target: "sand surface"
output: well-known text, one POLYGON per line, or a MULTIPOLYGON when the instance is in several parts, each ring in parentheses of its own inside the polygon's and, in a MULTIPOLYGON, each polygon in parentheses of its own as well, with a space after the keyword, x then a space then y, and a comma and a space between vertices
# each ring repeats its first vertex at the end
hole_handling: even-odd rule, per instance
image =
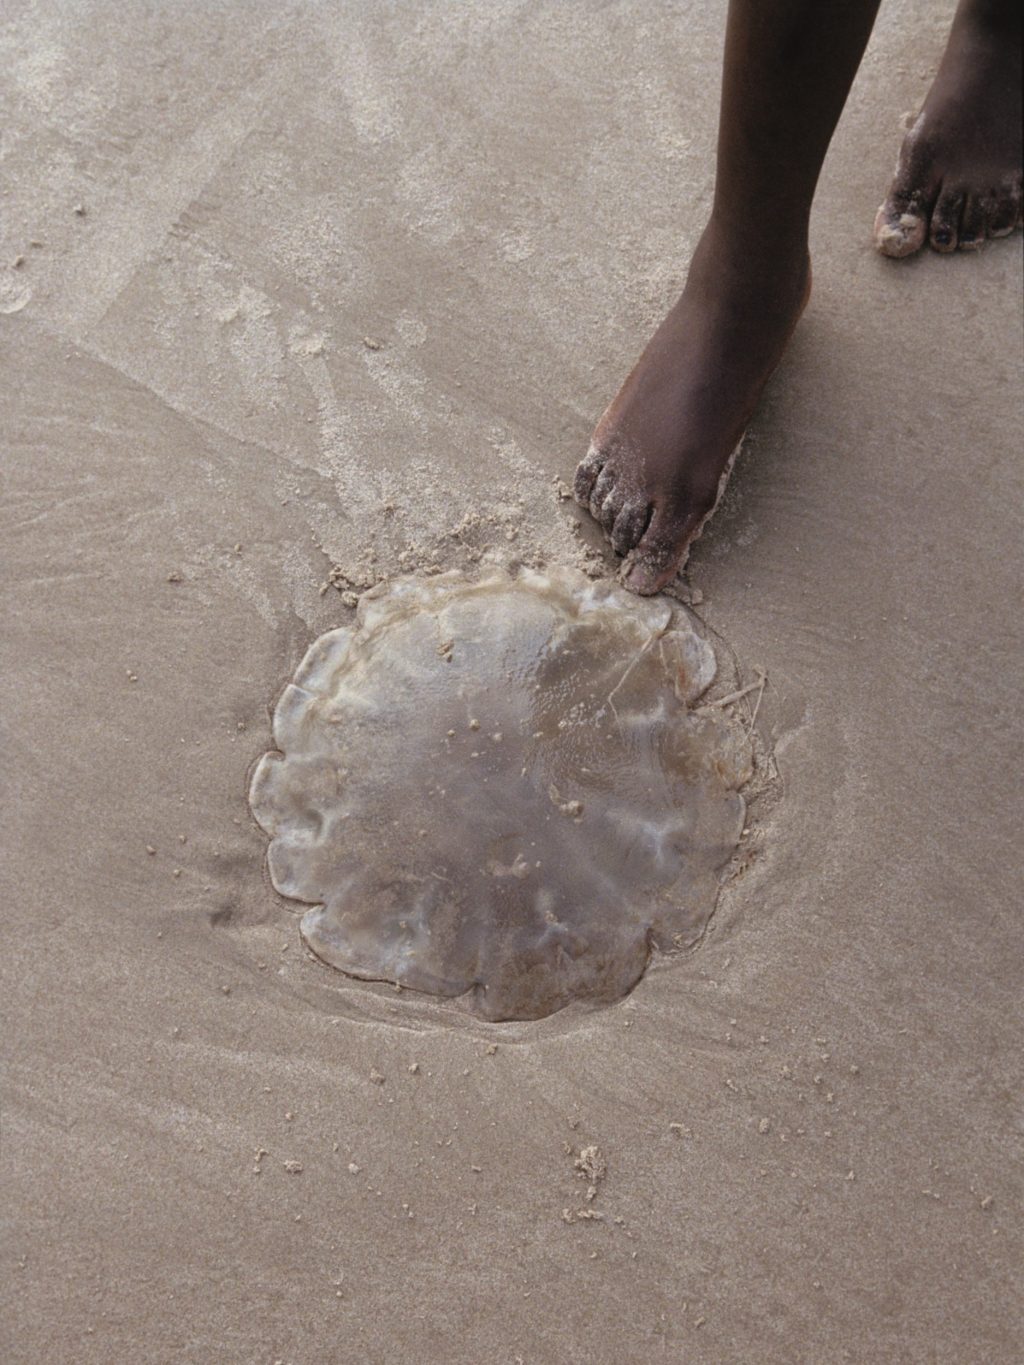
POLYGON ((249 766, 269 745, 269 708, 313 636, 350 618, 349 592, 405 568, 587 559, 599 542, 551 482, 569 478, 595 419, 677 290, 710 201, 723 4, 188 4, 8 2, 0 26, 0 343, 3 353, 4 734, 2 1243, 3 1355, 7 1362, 479 1362, 1018 1361, 1022 1246, 1020 840, 1022 547, 1020 237, 956 259, 880 260, 868 243, 906 111, 916 109, 936 66, 947 16, 921 0, 887 4, 826 166, 814 220, 815 296, 759 413, 722 508, 692 555, 687 581, 736 681, 769 673, 757 727, 780 775, 752 819, 751 853, 693 958, 653 971, 620 1007, 528 1025, 489 1026, 337 976, 302 952, 293 909, 273 895, 245 797, 249 766))

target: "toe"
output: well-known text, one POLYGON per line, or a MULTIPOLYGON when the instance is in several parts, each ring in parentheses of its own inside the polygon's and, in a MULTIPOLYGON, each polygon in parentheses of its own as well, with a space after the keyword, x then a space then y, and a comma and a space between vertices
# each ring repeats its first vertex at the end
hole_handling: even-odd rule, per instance
POLYGON ((937 251, 944 254, 957 250, 964 199, 963 194, 957 191, 942 189, 932 214, 930 233, 930 245, 937 251))
POLYGON ((615 481, 615 474, 611 466, 606 463, 597 477, 591 490, 588 506, 592 516, 601 523, 601 510, 605 500, 614 487, 615 481))
POLYGON ((927 240, 929 219, 939 186, 939 180, 920 154, 919 120, 905 138, 901 148, 895 173, 885 200, 876 214, 873 236, 876 249, 884 255, 897 258, 908 256, 918 251, 927 240))
POLYGON ((585 459, 578 465, 574 480, 574 496, 577 502, 584 506, 588 506, 593 486, 605 463, 605 456, 597 450, 596 446, 591 446, 585 459))
POLYGON ((987 220, 985 212, 985 201, 979 196, 970 194, 965 199, 959 234, 959 249, 965 251, 978 250, 984 242, 987 231, 987 220))
POLYGON ((683 559, 690 540, 700 521, 700 517, 691 515, 682 519, 661 508, 656 510, 646 531, 626 560, 622 573, 622 580, 627 588, 641 595, 653 595, 671 581, 683 559))
POLYGON ((893 258, 902 258, 913 254, 921 248, 927 236, 927 226, 924 217, 917 214, 905 213, 893 215, 883 204, 877 212, 874 228, 874 244, 880 253, 893 258))
POLYGON ((1012 233, 1020 219, 1022 196, 1020 183, 1008 183, 1000 188, 997 192, 989 220, 989 235, 993 237, 1002 237, 1012 233))
POLYGON ((1001 207, 1001 196, 999 190, 993 187, 980 195, 980 207, 984 223, 984 231, 986 239, 993 237, 993 223, 996 219, 1001 207))
POLYGON ((614 522, 610 537, 611 545, 616 553, 623 556, 633 549, 643 535, 651 516, 651 507, 643 502, 633 501, 626 504, 620 511, 614 522))
POLYGON ((626 501, 627 495, 624 489, 617 483, 611 489, 604 499, 599 509, 597 520, 609 535, 626 501))
POLYGON ((924 197, 919 191, 893 190, 877 211, 873 233, 874 243, 878 251, 890 257, 899 258, 913 254, 921 248, 927 238, 927 215, 924 197))

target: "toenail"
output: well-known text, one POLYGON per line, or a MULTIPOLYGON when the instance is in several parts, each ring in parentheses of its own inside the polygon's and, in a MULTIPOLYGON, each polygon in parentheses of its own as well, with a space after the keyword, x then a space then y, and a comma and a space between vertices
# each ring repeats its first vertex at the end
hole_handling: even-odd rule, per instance
POLYGON ((941 229, 934 232, 933 236, 936 243, 940 245, 948 245, 952 240, 952 234, 950 230, 946 229, 941 229))

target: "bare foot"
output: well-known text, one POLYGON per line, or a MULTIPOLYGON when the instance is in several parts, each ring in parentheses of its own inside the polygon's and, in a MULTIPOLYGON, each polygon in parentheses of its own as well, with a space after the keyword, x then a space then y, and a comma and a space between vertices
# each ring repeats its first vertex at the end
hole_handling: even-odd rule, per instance
POLYGON ((898 258, 917 252, 927 242, 939 252, 979 248, 986 238, 1008 235, 1021 221, 1022 191, 1021 68, 1021 17, 1018 0, 964 0, 957 14, 940 68, 919 116, 903 142, 893 182, 874 223, 874 242, 880 252, 898 258))
POLYGON ((625 586, 645 596, 656 592, 672 579, 716 501, 724 475, 767 380, 777 364, 810 292, 810 270, 804 237, 782 247, 759 240, 747 245, 728 242, 712 221, 695 252, 684 293, 662 323, 595 430, 588 455, 576 471, 575 497, 602 524, 616 552, 627 557, 621 574, 625 586))

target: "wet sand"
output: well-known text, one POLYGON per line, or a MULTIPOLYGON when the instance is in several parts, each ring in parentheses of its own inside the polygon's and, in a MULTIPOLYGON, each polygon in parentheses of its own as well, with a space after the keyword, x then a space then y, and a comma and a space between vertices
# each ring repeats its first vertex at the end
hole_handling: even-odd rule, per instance
POLYGON ((906 112, 918 106, 940 54, 945 20, 922 2, 887 4, 824 173, 814 223, 815 294, 743 450, 723 506, 690 557, 687 588, 740 684, 768 670, 758 729, 779 777, 753 814, 749 855, 692 959, 658 968, 617 1008, 499 1027, 342 978, 309 958, 262 869, 265 842, 246 809, 247 773, 269 742, 269 709, 313 636, 350 618, 351 592, 404 569, 520 560, 593 565, 597 538, 552 481, 570 479, 593 422, 678 288, 709 203, 723 8, 491 3, 474 7, 29 5, 14 0, 0 34, 0 344, 4 356, 4 729, 2 1255, 4 1358, 12 1362, 284 1362, 1013 1361, 1021 1339, 1020 932, 1021 237, 954 259, 880 260, 869 241, 906 112))

